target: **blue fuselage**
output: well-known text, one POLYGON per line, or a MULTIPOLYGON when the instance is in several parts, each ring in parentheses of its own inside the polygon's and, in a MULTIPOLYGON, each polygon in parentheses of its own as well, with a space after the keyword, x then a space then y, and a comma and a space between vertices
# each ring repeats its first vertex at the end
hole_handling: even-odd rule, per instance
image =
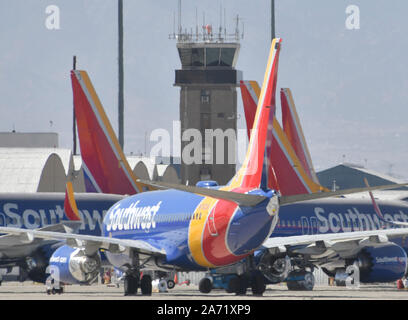
MULTIPOLYGON (((370 199, 328 198, 328 199, 309 201, 280 207, 279 221, 271 237, 281 237, 301 235, 323 234, 371 230, 375 230, 393 227, 392 224, 388 224, 382 221, 376 213, 370 199)), ((379 201, 378 203, 384 215, 384 219, 391 222, 393 221, 408 222, 408 203, 404 201, 396 201, 379 201)), ((408 252, 408 244, 404 238, 393 239, 393 242, 401 246, 408 252)))
POLYGON ((269 235, 272 229, 273 219, 265 209, 268 200, 255 207, 240 207, 235 203, 227 201, 218 201, 193 194, 174 190, 165 190, 138 194, 127 198, 114 205, 105 216, 104 223, 104 236, 125 239, 142 240, 157 248, 164 249, 166 253, 166 258, 163 264, 176 266, 185 270, 203 270, 209 267, 231 264, 243 258, 258 248, 269 235))
MULTIPOLYGON (((104 219, 103 236, 125 239, 136 239, 143 240, 155 247, 166 250, 166 260, 161 262, 166 265, 173 265, 185 270, 202 270, 207 269, 195 258, 201 254, 210 260, 219 254, 225 262, 229 261, 226 256, 222 256, 223 252, 229 250, 229 255, 237 257, 244 257, 260 246, 273 228, 272 220, 265 209, 265 203, 255 208, 243 208, 236 206, 230 216, 222 211, 214 216, 208 215, 199 210, 204 197, 175 190, 166 190, 140 194, 129 197, 115 204, 108 212, 104 219), (198 244, 200 248, 194 247, 194 238, 198 244)), ((274 229, 271 236, 275 237, 371 230, 383 228, 384 224, 376 214, 369 200, 359 200, 343 198, 333 198, 321 200, 309 201, 280 207, 279 222, 274 229)), ((387 220, 408 221, 408 204, 400 201, 379 203, 387 220)), ((392 241, 407 249, 404 239, 400 238, 392 241)))
MULTIPOLYGON (((0 226, 30 229, 41 228, 50 225, 59 223, 68 219, 64 212, 64 205, 65 193, 0 193, 0 226)), ((104 215, 110 207, 123 198, 123 196, 115 195, 87 194, 76 194, 75 196, 82 223, 78 233, 92 235, 101 235, 102 223, 104 215)))

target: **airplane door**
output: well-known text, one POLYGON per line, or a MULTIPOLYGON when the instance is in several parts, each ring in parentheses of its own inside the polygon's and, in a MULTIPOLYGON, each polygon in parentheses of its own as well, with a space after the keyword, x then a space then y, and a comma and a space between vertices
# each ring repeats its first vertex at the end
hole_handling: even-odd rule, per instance
POLYGON ((308 217, 301 217, 302 233, 304 235, 308 235, 309 233, 309 222, 307 218, 308 217))
POLYGON ((311 229, 310 227, 311 233, 309 234, 317 234, 318 232, 318 225, 317 218, 315 217, 311 217, 310 220, 311 224, 310 222, 311 229))

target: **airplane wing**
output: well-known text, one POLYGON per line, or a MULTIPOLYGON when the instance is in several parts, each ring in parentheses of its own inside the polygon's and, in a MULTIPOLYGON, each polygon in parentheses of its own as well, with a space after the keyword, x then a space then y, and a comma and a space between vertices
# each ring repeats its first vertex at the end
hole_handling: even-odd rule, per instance
POLYGON ((37 229, 33 230, 5 227, 0 227, 0 233, 6 233, 20 237, 23 239, 33 239, 38 238, 48 240, 65 240, 69 246, 77 248, 84 248, 86 253, 90 255, 101 249, 105 249, 114 253, 123 253, 132 249, 139 253, 154 256, 164 256, 166 252, 162 249, 156 248, 144 241, 138 240, 121 239, 108 237, 84 235, 69 233, 63 233, 51 231, 45 231, 37 229))
POLYGON ((282 237, 271 237, 263 243, 263 247, 268 249, 273 253, 277 253, 290 252, 296 254, 310 255, 312 259, 326 258, 334 254, 338 255, 342 258, 350 258, 363 248, 367 246, 379 246, 389 242, 390 239, 406 236, 408 236, 408 228, 399 228, 393 229, 347 232, 343 233, 323 234, 282 237))
MULTIPOLYGON (((7 234, 0 236, 0 251, 5 249, 9 250, 10 246, 14 246, 31 244, 35 244, 36 238, 32 237, 30 233, 20 232, 22 233, 7 234)), ((75 232, 79 229, 81 225, 81 221, 65 221, 58 224, 50 225, 36 230, 41 231, 51 231, 57 233, 71 233, 75 232)), ((24 230, 23 228, 18 230, 24 230)))

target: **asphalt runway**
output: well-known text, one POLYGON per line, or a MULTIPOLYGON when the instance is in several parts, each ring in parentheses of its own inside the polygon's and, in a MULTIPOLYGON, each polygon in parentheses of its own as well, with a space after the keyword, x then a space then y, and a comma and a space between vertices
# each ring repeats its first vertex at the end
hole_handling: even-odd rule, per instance
POLYGON ((408 290, 397 290, 395 284, 361 285, 359 289, 354 289, 342 287, 316 286, 313 291, 288 291, 284 284, 278 285, 268 285, 267 289, 262 297, 254 296, 253 297, 249 289, 246 296, 237 296, 233 294, 229 294, 222 290, 214 290, 208 294, 203 294, 199 292, 197 286, 177 285, 174 289, 170 290, 166 293, 160 292, 153 292, 151 296, 144 296, 140 295, 124 297, 123 292, 123 287, 118 287, 111 285, 97 285, 85 286, 73 285, 65 286, 63 294, 47 295, 45 286, 41 284, 34 284, 30 282, 18 283, 20 282, 4 282, 0 287, 0 300, 168 300, 259 300, 371 300, 408 300, 408 290))

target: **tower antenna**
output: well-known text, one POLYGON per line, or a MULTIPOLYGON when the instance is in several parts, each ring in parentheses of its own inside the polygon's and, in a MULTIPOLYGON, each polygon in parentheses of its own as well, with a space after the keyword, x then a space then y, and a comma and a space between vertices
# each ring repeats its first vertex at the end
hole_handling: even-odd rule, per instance
POLYGON ((178 3, 178 33, 179 35, 182 34, 181 16, 181 0, 179 0, 178 3))

